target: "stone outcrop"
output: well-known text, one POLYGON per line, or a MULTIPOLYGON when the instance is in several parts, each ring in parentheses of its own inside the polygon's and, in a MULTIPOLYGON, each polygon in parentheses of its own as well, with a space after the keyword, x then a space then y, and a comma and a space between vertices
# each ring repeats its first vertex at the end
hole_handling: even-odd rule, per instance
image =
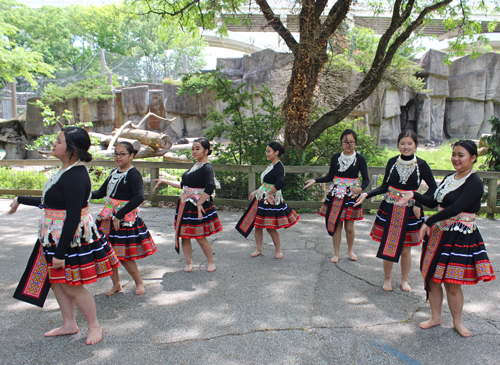
MULTIPOLYGON (((488 53, 474 60, 464 57, 454 60, 450 66, 444 64, 445 53, 430 49, 419 62, 421 70, 417 76, 422 77, 429 92, 418 94, 392 88, 388 85, 380 84, 377 90, 351 112, 350 118, 363 118, 357 125, 365 128, 383 144, 394 144, 401 130, 410 129, 417 131, 420 143, 440 143, 446 138, 476 138, 492 129, 487 120, 492 116, 500 116, 500 54, 488 53)), ((111 101, 89 102, 82 100, 73 100, 55 107, 56 112, 61 115, 65 108, 71 111, 76 121, 85 122, 90 121, 94 123, 93 131, 107 134, 130 120, 135 124, 149 111, 163 118, 175 118, 172 124, 153 117, 148 119, 146 129, 166 133, 174 143, 181 138, 201 136, 211 124, 206 118, 212 107, 221 112, 225 106, 224 102, 214 100, 215 92, 205 92, 194 95, 177 95, 178 85, 137 83, 129 87, 114 88, 114 97, 111 101)), ((278 53, 268 49, 239 58, 221 58, 216 62, 222 73, 239 84, 245 82, 247 91, 254 85, 258 87, 266 83, 270 89, 277 104, 284 100, 293 62, 292 54, 278 53)), ((318 81, 316 105, 332 111, 344 97, 354 91, 362 80, 362 75, 347 71, 327 70, 321 74, 318 81)), ((26 123, 24 127, 28 140, 32 140, 38 136, 55 132, 55 128, 44 127, 40 111, 31 104, 32 98, 28 104, 26 123)))

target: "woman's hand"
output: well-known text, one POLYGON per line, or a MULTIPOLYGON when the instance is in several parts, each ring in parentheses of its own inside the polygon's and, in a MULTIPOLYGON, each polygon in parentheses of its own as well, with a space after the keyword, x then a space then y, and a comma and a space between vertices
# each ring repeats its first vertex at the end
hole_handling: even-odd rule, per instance
POLYGON ((431 231, 431 227, 424 223, 421 228, 419 232, 419 240, 423 240, 426 235, 429 236, 430 236, 431 231))
POLYGON ((316 180, 315 179, 311 179, 306 181, 306 185, 302 188, 305 189, 311 186, 315 183, 316 183, 316 180))
POLYGON ((64 269, 65 267, 65 260, 61 260, 54 257, 52 259, 52 267, 55 269, 64 269))
POLYGON ((354 207, 355 207, 363 203, 363 202, 366 198, 369 195, 365 192, 360 195, 356 201, 355 205, 354 203, 354 207))
POLYGON ((275 205, 275 200, 272 194, 267 194, 266 196, 266 200, 269 204, 274 205, 275 205))
POLYGON ((156 190, 160 185, 165 183, 166 185, 167 183, 167 181, 163 179, 155 179, 153 180, 157 182, 157 183, 153 189, 154 190, 156 190))
POLYGON ((198 217, 201 221, 203 218, 203 213, 205 213, 205 209, 204 211, 202 204, 197 204, 198 217))
MULTIPOLYGON (((399 206, 403 205, 407 203, 412 199, 413 199, 414 195, 413 191, 407 191, 402 195, 401 199, 396 202, 395 205, 399 205, 399 206)), ((415 209, 414 212, 415 214, 415 209)), ((419 218, 418 216, 417 218, 419 218)))
POLYGON ((256 190, 252 192, 249 196, 248 200, 252 201, 254 199, 257 192, 257 190, 256 190))
POLYGON ((120 220, 118 218, 114 217, 113 218, 113 227, 115 231, 118 231, 120 228, 120 220))
POLYGON ((355 187, 351 189, 351 192, 355 195, 357 196, 361 194, 362 192, 362 188, 360 187, 355 187))
POLYGON ((420 219, 421 215, 421 213, 422 209, 420 207, 414 206, 413 205, 413 210, 414 214, 417 219, 420 219))
POLYGON ((17 196, 12 202, 10 205, 10 207, 11 209, 6 213, 10 215, 15 213, 20 205, 18 201, 18 200, 17 196))

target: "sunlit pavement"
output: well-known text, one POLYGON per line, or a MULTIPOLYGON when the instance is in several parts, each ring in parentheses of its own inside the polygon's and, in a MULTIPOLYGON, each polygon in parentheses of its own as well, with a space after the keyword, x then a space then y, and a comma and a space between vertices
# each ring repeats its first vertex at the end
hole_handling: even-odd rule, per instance
MULTIPOLYGON (((1 215, 2 241, 0 247, 0 326, 2 333, 0 344, 0 364, 388 364, 498 364, 500 360, 500 280, 464 287, 465 301, 463 322, 472 332, 472 338, 463 339, 453 330, 450 312, 445 301, 442 326, 426 330, 419 329, 418 324, 431 316, 418 266, 420 249, 414 248, 410 284, 414 290, 408 293, 400 290, 400 267, 395 264, 393 272, 393 293, 384 292, 381 287, 383 282, 382 261, 374 257, 379 246, 368 237, 374 215, 355 223, 356 233, 355 252, 359 259, 356 263, 349 260, 345 240, 341 247, 342 257, 338 264, 332 264, 333 246, 325 228, 323 218, 316 214, 302 214, 299 223, 290 229, 280 231, 284 258, 276 261, 270 236, 265 233, 264 255, 256 258, 249 257, 255 249, 253 237, 245 239, 233 229, 242 212, 218 212, 225 230, 211 237, 217 268, 215 273, 206 273, 206 260, 197 243, 193 243, 195 268, 192 273, 183 273, 184 257, 174 251, 173 208, 145 208, 140 211, 158 246, 158 253, 137 262, 147 290, 145 295, 135 296, 133 282, 124 269, 120 269, 123 291, 110 297, 103 295, 112 282, 108 277, 88 286, 94 296, 104 337, 98 345, 85 346, 87 330, 84 318, 78 313, 79 334, 45 339, 43 333, 62 324, 57 303, 51 291, 43 309, 13 299, 12 295, 23 272, 37 236, 37 223, 42 211, 32 207, 21 207, 14 216, 1 215)), ((500 273, 499 225, 496 220, 477 219, 494 268, 500 273)), ((0 212, 7 212, 11 200, 0 199, 0 212)), ((101 206, 93 204, 91 211, 95 217, 101 206)))

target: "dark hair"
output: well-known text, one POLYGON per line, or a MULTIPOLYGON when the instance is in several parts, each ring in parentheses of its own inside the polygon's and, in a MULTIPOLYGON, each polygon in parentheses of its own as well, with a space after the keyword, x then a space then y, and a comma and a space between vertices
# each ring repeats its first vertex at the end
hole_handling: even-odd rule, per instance
POLYGON ((478 152, 476 143, 471 140, 460 140, 454 143, 453 143, 452 147, 454 148, 458 146, 460 146, 464 148, 468 151, 471 156, 476 156, 476 161, 474 161, 474 164, 477 160, 478 152))
POLYGON ((138 152, 133 146, 130 142, 124 141, 117 143, 117 145, 115 146, 122 145, 123 145, 125 149, 126 149, 129 154, 133 154, 135 158, 135 156, 138 152))
POLYGON ((212 151, 210 148, 210 143, 207 139, 202 137, 203 138, 198 138, 193 141, 193 143, 197 142, 198 143, 206 150, 208 150, 207 156, 208 155, 210 155, 212 151))
POLYGON ((400 133, 397 140, 398 145, 402 138, 408 137, 412 138, 416 145, 418 146, 418 140, 417 135, 414 131, 410 130, 405 130, 400 133))
POLYGON ((61 129, 64 134, 66 143, 66 151, 70 153, 70 157, 75 156, 80 160, 84 162, 90 162, 92 159, 92 155, 88 151, 91 145, 91 141, 89 136, 87 132, 83 128, 72 126, 61 129))
POLYGON ((357 142, 357 135, 355 131, 351 129, 347 129, 343 131, 340 137, 340 141, 342 144, 344 136, 351 135, 352 135, 355 141, 356 144, 357 142))
POLYGON ((266 144, 274 151, 278 151, 278 157, 280 157, 287 152, 286 151, 286 150, 279 142, 273 141, 266 144))

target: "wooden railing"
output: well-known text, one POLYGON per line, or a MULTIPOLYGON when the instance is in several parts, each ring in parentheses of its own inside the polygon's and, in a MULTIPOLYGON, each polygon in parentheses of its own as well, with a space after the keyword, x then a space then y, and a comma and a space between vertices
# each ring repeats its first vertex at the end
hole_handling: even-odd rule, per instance
MULTIPOLYGON (((186 170, 190 165, 189 163, 173 162, 160 162, 134 161, 134 166, 140 169, 149 169, 149 194, 145 197, 155 205, 160 201, 176 202, 179 196, 160 195, 152 189, 155 185, 154 179, 158 178, 160 169, 173 169, 186 170)), ((490 217, 495 213, 500 213, 500 206, 497 206, 497 198, 498 182, 500 178, 500 172, 477 171, 478 175, 485 181, 485 189, 487 193, 486 204, 481 207, 480 213, 487 213, 490 217)), ((254 191, 257 187, 257 174, 262 173, 267 166, 259 165, 232 165, 212 164, 215 171, 235 172, 248 174, 248 193, 254 191)), ((0 166, 20 167, 39 166, 60 166, 60 160, 0 160, 0 166)), ((286 174, 304 174, 308 173, 323 174, 328 173, 328 166, 286 166, 286 174)), ((22 195, 41 196, 42 190, 10 189, 0 189, 0 195, 22 195)), ((244 207, 248 206, 248 200, 242 199, 226 199, 216 198, 214 203, 218 205, 244 207)), ((286 201, 292 208, 310 208, 317 209, 321 207, 322 201, 286 201)), ((371 180, 368 190, 374 187, 380 175, 384 175, 385 167, 369 167, 369 173, 371 180)), ((88 162, 88 166, 116 167, 114 161, 100 160, 88 162)), ((363 203, 364 210, 377 209, 379 204, 379 200, 373 199, 363 203)), ((435 177, 443 177, 454 171, 446 170, 432 170, 435 177)))

